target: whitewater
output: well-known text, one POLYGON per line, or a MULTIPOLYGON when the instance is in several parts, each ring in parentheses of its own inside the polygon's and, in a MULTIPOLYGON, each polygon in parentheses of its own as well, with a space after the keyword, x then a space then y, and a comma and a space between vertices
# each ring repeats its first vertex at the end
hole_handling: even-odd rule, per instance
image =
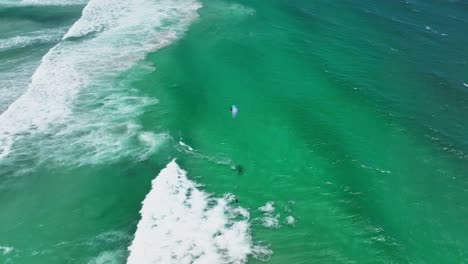
POLYGON ((148 194, 142 204, 141 219, 138 224, 134 240, 129 248, 130 253, 127 264, 150 263, 192 263, 202 264, 215 263, 231 263, 235 264, 246 263, 249 254, 258 259, 264 259, 273 253, 266 247, 254 245, 250 234, 249 213, 246 209, 236 205, 234 194, 226 194, 221 198, 216 198, 211 195, 200 190, 198 185, 187 178, 187 173, 179 167, 174 159, 159 174, 152 182, 152 189, 148 194))
MULTIPOLYGON (((0 163, 16 162, 15 158, 23 156, 45 162, 51 161, 68 166, 81 166, 114 162, 125 156, 141 161, 147 159, 162 142, 168 141, 171 137, 167 132, 158 134, 144 130, 137 120, 146 108, 160 102, 155 98, 142 96, 128 87, 132 85, 117 81, 119 76, 135 66, 150 72, 155 68, 140 64, 146 55, 170 44, 182 36, 192 22, 198 17, 197 11, 202 3, 192 0, 165 0, 161 1, 141 0, 124 1, 92 0, 83 9, 81 18, 68 29, 62 28, 38 31, 0 41, 0 50, 23 48, 36 44, 58 41, 42 58, 21 95, 0 114, 0 163)), ((141 216, 134 238, 128 249, 129 254, 127 263, 246 263, 249 256, 262 260, 268 259, 272 252, 268 247, 254 243, 250 231, 250 215, 248 210, 238 205, 234 195, 228 193, 219 199, 201 190, 201 186, 188 179, 185 171, 173 159, 152 182, 152 188, 142 203, 141 216)), ((127 254, 104 251, 88 263, 119 262, 127 254)), ((22 1, 22 5, 62 5, 82 3, 74 1, 62 2, 50 2, 22 1)), ((11 90, 11 85, 21 83, 16 80, 5 84, 2 89, 11 90)), ((12 252, 11 248, 4 248, 5 254, 12 252)))
POLYGON ((468 172, 468 107, 467 18, 466 1, 254 1, 186 0, 0 0, 0 207, 0 264, 44 264, 237 263, 467 263, 468 172), (228 108, 235 103, 243 114, 233 119, 228 108))
MULTIPOLYGON (((154 142, 160 141, 165 135, 152 135, 151 132, 141 131, 140 125, 131 120, 146 106, 157 103, 157 99, 140 97, 125 91, 115 78, 143 59, 147 54, 170 44, 178 38, 198 16, 196 11, 202 6, 199 2, 191 0, 170 0, 158 1, 140 0, 126 1, 92 0, 86 5, 79 20, 66 32, 61 41, 46 54, 32 76, 27 90, 0 115, 0 161, 11 154, 17 141, 39 133, 47 133, 52 134, 48 147, 44 150, 51 154, 63 151, 61 146, 72 138, 91 153, 90 157, 82 163, 104 161, 112 155, 110 148, 122 149, 123 155, 146 155, 154 149, 154 142), (141 143, 136 149, 127 150, 128 142, 135 139, 141 143), (113 133, 112 126, 122 120, 126 120, 116 128, 125 131, 120 133, 113 133), (98 103, 101 107, 95 108, 98 103)), ((18 144, 17 153, 27 152, 29 147, 18 144)), ((56 157, 64 157, 62 153, 56 157)))

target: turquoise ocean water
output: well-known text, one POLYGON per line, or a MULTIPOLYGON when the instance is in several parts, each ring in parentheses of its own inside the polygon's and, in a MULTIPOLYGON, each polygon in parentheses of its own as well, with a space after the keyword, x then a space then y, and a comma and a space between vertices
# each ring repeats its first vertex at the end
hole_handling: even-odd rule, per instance
POLYGON ((462 0, 355 1, 295 0, 250 1, 202 0, 43 0, 0 0, 0 263, 88 263, 92 264, 197 263, 468 263, 468 49, 468 3, 462 0), (233 104, 238 105, 239 115, 233 120, 229 108, 233 104))

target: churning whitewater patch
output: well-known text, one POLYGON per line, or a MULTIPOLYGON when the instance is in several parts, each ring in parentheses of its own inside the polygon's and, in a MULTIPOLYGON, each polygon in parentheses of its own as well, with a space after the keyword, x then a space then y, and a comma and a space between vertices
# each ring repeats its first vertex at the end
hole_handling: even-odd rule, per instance
POLYGON ((227 263, 239 264, 246 263, 249 255, 261 260, 267 260, 272 253, 268 247, 253 243, 250 233, 249 212, 245 209, 233 203, 235 197, 231 194, 227 194, 222 198, 216 198, 198 189, 200 186, 187 178, 186 171, 182 170, 173 159, 159 174, 152 182, 152 189, 147 195, 142 203, 141 216, 134 239, 129 248, 128 264, 155 263, 179 264, 190 263, 196 264, 227 263))
POLYGON ((2 69, 0 72, 0 114, 7 109, 9 105, 20 97, 26 90, 32 75, 40 63, 40 57, 36 56, 39 53, 36 51, 37 45, 45 44, 52 45, 60 40, 68 28, 63 27, 58 27, 60 28, 37 30, 25 33, 13 37, 5 38, 0 38, 0 54, 11 54, 12 50, 14 54, 19 49, 28 49, 28 53, 21 56, 7 56, 0 61, 0 68, 2 69), (34 50, 30 50, 31 46, 34 50))
MULTIPOLYGON (((262 213, 262 217, 256 218, 255 217, 255 221, 260 223, 263 227, 271 229, 277 229, 281 227, 280 221, 281 213, 275 213, 276 208, 273 201, 268 201, 265 205, 258 207, 258 211, 262 213)), ((287 205, 282 206, 283 213, 291 213, 292 211, 291 207, 293 207, 295 203, 292 201, 288 201, 287 205)), ((284 217, 283 221, 284 224, 292 226, 295 222, 295 218, 291 215, 287 215, 289 216, 284 217)))
POLYGON ((23 5, 32 5, 36 6, 41 5, 52 5, 56 6, 73 5, 82 5, 86 4, 89 0, 22 0, 20 3, 23 5))
POLYGON ((2 255, 6 255, 10 254, 13 250, 13 247, 5 246, 0 246, 0 252, 2 255))
POLYGON ((106 251, 102 252, 96 257, 87 262, 89 263, 87 264, 122 264, 122 258, 124 258, 125 251, 123 250, 116 250, 114 251, 106 251))
POLYGON ((267 228, 278 229, 280 226, 279 222, 280 214, 273 215, 275 214, 273 214, 275 210, 274 203, 273 201, 269 201, 264 205, 258 208, 258 211, 262 212, 263 216, 260 220, 263 226, 267 228))
POLYGON ((274 206, 274 202, 272 201, 267 202, 265 205, 264 205, 258 208, 259 211, 266 213, 271 213, 275 210, 274 206))
POLYGON ((293 225, 295 221, 295 218, 294 217, 290 215, 291 216, 287 216, 285 219, 286 224, 291 225, 293 225))
MULTIPOLYGON (((66 33, 63 40, 47 53, 33 75, 27 91, 8 107, 0 116, 0 159, 7 157, 11 153, 17 151, 28 153, 26 148, 32 144, 52 145, 47 150, 52 152, 45 155, 54 155, 55 151, 67 147, 70 154, 77 149, 91 149, 90 162, 96 163, 101 156, 108 157, 110 152, 116 153, 119 149, 127 149, 132 142, 145 145, 154 149, 155 136, 145 131, 134 121, 144 108, 155 103, 153 99, 138 97, 137 93, 129 94, 129 87, 121 87, 116 80, 123 73, 145 57, 148 52, 157 50, 171 43, 181 35, 198 15, 196 11, 201 7, 200 3, 194 0, 91 0, 84 9, 82 16, 66 33), (29 139, 29 144, 18 144, 16 142, 29 139), (135 105, 126 104, 140 101, 143 103, 135 105), (31 135, 42 135, 33 140, 31 135), (122 96, 129 101, 121 100, 122 96), (86 38, 79 37, 90 35, 86 38)), ((127 156, 137 156, 141 154, 130 152, 127 156)), ((141 153, 148 153, 148 149, 143 149, 141 153)), ((132 149, 140 150, 139 146, 132 149)))

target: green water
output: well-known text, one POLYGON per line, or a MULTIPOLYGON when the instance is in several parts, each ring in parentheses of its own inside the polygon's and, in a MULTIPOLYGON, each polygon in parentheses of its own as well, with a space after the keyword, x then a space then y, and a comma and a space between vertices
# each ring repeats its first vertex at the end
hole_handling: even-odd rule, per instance
MULTIPOLYGON (((412 1, 408 2, 340 1, 206 1, 198 11, 199 17, 181 39, 147 56, 145 61, 154 65, 156 70, 148 71, 136 66, 121 74, 114 82, 123 84, 133 94, 159 100, 158 104, 146 106, 135 118, 144 130, 170 135, 150 156, 143 159, 128 155, 102 162, 94 162, 77 165, 65 157, 48 159, 43 152, 32 153, 40 148, 42 134, 17 145, 31 146, 31 153, 12 154, 0 164, 0 246, 13 247, 11 251, 0 256, 3 263, 125 263, 140 215, 141 202, 151 189, 150 181, 173 158, 205 192, 220 196, 227 192, 235 194, 241 206, 250 211, 251 233, 254 241, 268 245, 273 252, 267 263, 466 263, 468 246, 467 208, 468 186, 466 179, 468 172, 468 87, 468 37, 465 33, 468 22, 468 7, 464 1, 412 1), (273 202, 278 223, 276 227, 266 227, 262 221, 264 214, 257 209, 269 201, 273 202), (179 140, 193 147, 199 155, 180 150, 179 140), (231 118, 228 108, 233 103, 240 109, 237 118, 231 118), (242 174, 232 170, 233 165, 242 167, 242 174), (285 221, 289 215, 296 220, 291 225, 285 221)), ((62 16, 44 15, 32 20, 55 24, 62 16)), ((71 137, 62 147, 80 150, 71 137)), ((65 17, 72 16, 67 9, 54 9, 65 17)), ((261 263, 250 255, 248 263, 261 263)), ((17 15, 24 18, 29 14, 27 10, 17 15)), ((83 7, 73 6, 72 10, 78 11, 83 7)))

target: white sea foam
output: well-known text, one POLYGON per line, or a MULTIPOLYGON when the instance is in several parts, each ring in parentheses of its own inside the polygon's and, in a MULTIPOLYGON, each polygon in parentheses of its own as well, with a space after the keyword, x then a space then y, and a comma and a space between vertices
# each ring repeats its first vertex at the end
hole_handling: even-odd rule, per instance
POLYGON ((280 215, 278 214, 276 215, 266 214, 262 217, 261 221, 263 226, 267 228, 276 229, 280 227, 279 220, 280 215))
POLYGON ((50 143, 56 146, 48 151, 67 147, 76 142, 86 145, 76 145, 82 148, 92 148, 91 156, 98 157, 103 150, 108 157, 111 148, 126 146, 128 142, 137 140, 153 149, 151 135, 144 131, 132 120, 145 107, 156 102, 142 98, 130 98, 130 101, 143 101, 140 105, 128 106, 121 98, 127 92, 113 82, 119 74, 133 66, 138 61, 144 58, 146 54, 169 44, 185 31, 190 23, 197 17, 197 9, 201 7, 200 3, 194 0, 91 0, 84 9, 82 17, 69 29, 62 41, 47 53, 33 75, 27 91, 4 111, 0 116, 0 159, 5 158, 11 151, 15 152, 15 142, 32 134, 45 133, 53 126, 54 130, 49 133, 50 137, 63 140, 50 143), (127 120, 121 125, 112 125, 123 120, 127 120), (77 38, 94 33, 86 38, 77 38), (113 127, 116 131, 106 128, 113 127), (81 99, 76 102, 77 96, 81 99))
POLYGON ((169 135, 165 134, 158 134, 160 135, 150 132, 143 132, 138 134, 138 138, 139 142, 143 145, 146 150, 145 152, 141 153, 139 159, 143 160, 149 157, 156 149, 160 144, 163 141, 168 138, 169 138, 169 135))
POLYGON ((43 144, 40 149, 39 153, 55 153, 45 157, 45 161, 50 158, 65 164, 78 166, 86 164, 93 164, 106 163, 126 157, 130 157, 136 160, 145 160, 161 145, 170 137, 166 133, 156 134, 151 132, 143 131, 141 127, 133 122, 123 121, 120 124, 115 118, 113 124, 105 123, 109 120, 99 122, 97 118, 91 119, 77 119, 80 121, 74 125, 67 124, 68 128, 62 131, 50 136, 49 144, 43 144), (74 142, 68 147, 63 147, 62 143, 67 141, 71 136, 74 142))
POLYGON ((278 214, 274 215, 273 213, 275 210, 274 203, 273 201, 269 201, 264 205, 258 208, 258 211, 262 212, 264 217, 258 218, 255 220, 260 220, 262 226, 266 227, 267 228, 275 229, 280 228, 279 217, 280 219, 280 214, 278 214))
POLYGON ((115 251, 106 251, 102 252, 96 257, 92 259, 87 263, 89 264, 120 264, 123 262, 121 261, 124 256, 125 251, 121 250, 117 250, 115 251))
POLYGON ((85 5, 90 0, 0 0, 1 5, 16 6, 60 6, 79 5, 85 5))
POLYGON ((285 219, 286 223, 289 225, 291 225, 295 223, 295 219, 294 217, 290 215, 291 216, 287 216, 285 219))
POLYGON ((257 245, 253 245, 251 251, 253 252, 251 253, 254 258, 264 262, 268 261, 273 253, 273 251, 271 250, 269 245, 265 244, 255 244, 257 245))
POLYGON ((129 249, 130 253, 127 264, 155 263, 179 264, 190 263, 198 264, 225 263, 246 263, 248 254, 260 259, 266 259, 272 252, 266 246, 253 245, 250 233, 249 214, 246 209, 233 205, 234 196, 230 194, 226 195, 222 198, 216 198, 198 189, 198 185, 187 178, 186 172, 179 167, 176 162, 172 160, 159 174, 152 182, 152 189, 147 195, 142 204, 141 219, 138 224, 134 239, 129 249))
POLYGON ((179 145, 185 148, 188 152, 192 152, 193 150, 193 148, 185 143, 181 140, 179 140, 179 145))
POLYGON ((3 255, 7 255, 11 253, 14 249, 13 247, 5 246, 0 246, 0 253, 3 255))
POLYGON ((4 39, 0 39, 0 52, 15 48, 21 48, 26 47, 30 45, 42 43, 48 43, 60 40, 67 29, 63 27, 59 28, 44 30, 40 30, 27 33, 23 35, 4 39))
POLYGON ((271 213, 275 210, 274 206, 274 202, 272 201, 267 202, 264 206, 259 207, 258 210, 265 213, 271 213))
POLYGON ((439 31, 435 30, 431 27, 429 26, 425 26, 425 29, 432 32, 436 34, 439 34, 443 36, 447 36, 447 34, 445 33, 440 33, 439 31))
POLYGON ((462 84, 466 87, 468 87, 468 83, 463 82, 465 83, 462 84))
POLYGON ((206 155, 198 151, 187 144, 181 140, 178 141, 179 146, 175 146, 177 150, 184 153, 189 154, 197 158, 206 160, 220 165, 224 165, 228 166, 232 169, 236 169, 235 165, 231 159, 223 155, 218 155, 212 156, 206 155))
MULTIPOLYGON (((15 56, 10 58, 6 58, 0 62, 0 68, 3 68, 0 72, 0 115, 13 102, 26 90, 32 75, 37 67, 40 63, 40 58, 36 57, 37 52, 33 51, 34 52, 29 52, 20 57, 15 56)), ((26 33, 22 35, 10 38, 0 39, 0 52, 6 52, 11 49, 22 48, 41 43, 53 43, 59 41, 67 29, 63 27, 54 29, 40 30, 26 33)))
POLYGON ((129 239, 129 235, 126 233, 122 231, 117 231, 113 230, 115 231, 110 231, 104 232, 94 237, 89 241, 88 241, 84 244, 86 244, 90 246, 102 245, 102 243, 121 243, 129 239))

